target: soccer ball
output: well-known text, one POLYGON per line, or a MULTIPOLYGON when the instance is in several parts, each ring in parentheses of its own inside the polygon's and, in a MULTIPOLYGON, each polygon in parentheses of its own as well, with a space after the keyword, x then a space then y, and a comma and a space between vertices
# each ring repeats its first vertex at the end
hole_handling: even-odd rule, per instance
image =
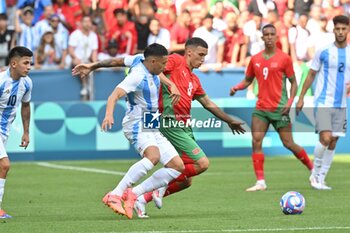
POLYGON ((281 209, 284 214, 289 215, 301 214, 303 211, 305 207, 305 199, 301 193, 294 191, 289 191, 283 195, 280 201, 280 205, 281 209))

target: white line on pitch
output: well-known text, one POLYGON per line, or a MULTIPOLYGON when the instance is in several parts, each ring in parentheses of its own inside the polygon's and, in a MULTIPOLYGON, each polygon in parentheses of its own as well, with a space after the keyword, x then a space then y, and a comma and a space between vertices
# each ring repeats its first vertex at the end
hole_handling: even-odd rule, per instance
POLYGON ((68 170, 79 171, 96 173, 105 174, 118 175, 122 176, 126 174, 123 172, 118 172, 106 170, 100 169, 90 168, 82 167, 68 166, 64 165, 60 165, 44 162, 37 162, 39 163, 35 163, 39 166, 50 168, 68 170))
POLYGON ((139 231, 109 232, 91 232, 94 233, 199 233, 203 232, 207 233, 216 232, 220 232, 224 233, 229 232, 271 232, 292 231, 303 231, 307 230, 309 231, 330 230, 343 230, 350 229, 350 226, 339 227, 333 226, 335 227, 315 227, 295 228, 274 228, 266 229, 268 228, 254 229, 226 229, 218 230, 220 229, 210 230, 204 230, 206 229, 198 230, 188 230, 168 231, 139 231))

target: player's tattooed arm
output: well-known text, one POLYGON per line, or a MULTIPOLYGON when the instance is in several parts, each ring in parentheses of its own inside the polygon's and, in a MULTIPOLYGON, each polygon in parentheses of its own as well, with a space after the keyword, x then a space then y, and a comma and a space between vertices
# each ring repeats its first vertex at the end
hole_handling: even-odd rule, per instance
POLYGON ((121 67, 125 66, 124 63, 124 58, 110 58, 112 59, 108 59, 92 63, 84 64, 80 64, 74 67, 72 71, 72 75, 75 76, 79 76, 82 78, 84 78, 88 76, 90 72, 91 72, 99 68, 117 67, 121 67))
POLYGON ((102 123, 102 131, 107 131, 111 129, 114 123, 114 119, 113 115, 115 106, 118 100, 124 96, 126 95, 126 91, 123 89, 117 86, 112 93, 108 98, 106 108, 105 117, 102 123))

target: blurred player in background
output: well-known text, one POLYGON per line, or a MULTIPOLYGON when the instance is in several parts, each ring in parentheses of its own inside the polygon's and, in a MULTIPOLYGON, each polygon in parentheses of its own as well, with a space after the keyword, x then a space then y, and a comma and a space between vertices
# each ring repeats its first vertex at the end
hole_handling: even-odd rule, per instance
POLYGON ((306 80, 303 86, 297 105, 297 114, 302 110, 304 103, 304 97, 307 90, 311 85, 317 74, 317 81, 314 98, 316 128, 316 132, 319 133, 319 141, 316 143, 314 151, 314 168, 310 177, 311 186, 316 189, 323 190, 328 190, 332 188, 325 184, 325 179, 333 160, 336 144, 339 138, 345 136, 347 123, 347 85, 350 81, 350 47, 347 43, 347 37, 349 30, 349 18, 343 15, 339 15, 333 18, 334 27, 333 31, 335 35, 335 42, 317 51, 313 60, 306 80))
POLYGON ((262 37, 266 49, 253 56, 247 68, 245 79, 237 85, 231 88, 230 95, 234 95, 238 90, 242 90, 248 87, 256 77, 258 83, 259 91, 257 103, 252 118, 252 123, 253 151, 252 155, 253 165, 257 181, 255 185, 245 190, 247 191, 264 191, 267 187, 264 176, 264 154, 262 148, 263 139, 271 123, 278 133, 283 144, 289 150, 311 171, 313 166, 305 150, 294 142, 292 135, 292 129, 289 115, 289 111, 294 99, 297 89, 297 85, 293 69, 291 58, 276 47, 276 29, 273 25, 269 24, 263 27, 262 32, 262 37), (291 83, 290 98, 288 99, 286 87, 286 78, 291 83))
POLYGON ((30 106, 32 87, 32 82, 28 75, 31 68, 31 64, 33 55, 32 51, 25 47, 17 46, 10 51, 8 56, 9 62, 9 67, 7 70, 0 73, 0 115, 1 119, 0 128, 1 137, 0 144, 0 219, 13 218, 1 208, 4 192, 5 183, 7 174, 10 168, 10 162, 5 147, 9 134, 10 127, 16 116, 17 108, 21 102, 21 114, 23 126, 23 135, 21 141, 20 147, 24 147, 26 149, 29 143, 30 106))

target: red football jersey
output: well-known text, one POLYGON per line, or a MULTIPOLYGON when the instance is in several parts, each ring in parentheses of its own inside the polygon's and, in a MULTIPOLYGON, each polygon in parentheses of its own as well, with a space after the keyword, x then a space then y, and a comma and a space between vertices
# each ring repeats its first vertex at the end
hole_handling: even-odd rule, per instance
POLYGON ((168 61, 165 69, 163 73, 173 82, 175 83, 181 94, 181 99, 177 104, 173 106, 169 97, 170 92, 166 86, 162 85, 160 92, 159 99, 159 109, 163 116, 173 117, 177 120, 185 121, 190 118, 191 106, 192 100, 204 95, 206 94, 202 87, 199 79, 188 67, 186 62, 185 57, 177 54, 173 54, 168 56, 168 61))
POLYGON ((294 73, 293 66, 291 58, 280 50, 277 48, 275 53, 272 57, 266 58, 264 56, 264 51, 257 54, 252 57, 247 69, 246 74, 247 77, 253 78, 255 77, 257 79, 259 91, 258 96, 258 100, 256 106, 257 110, 274 111, 279 107, 283 107, 287 102, 288 97, 286 87, 286 78, 290 78, 294 77, 294 73))

